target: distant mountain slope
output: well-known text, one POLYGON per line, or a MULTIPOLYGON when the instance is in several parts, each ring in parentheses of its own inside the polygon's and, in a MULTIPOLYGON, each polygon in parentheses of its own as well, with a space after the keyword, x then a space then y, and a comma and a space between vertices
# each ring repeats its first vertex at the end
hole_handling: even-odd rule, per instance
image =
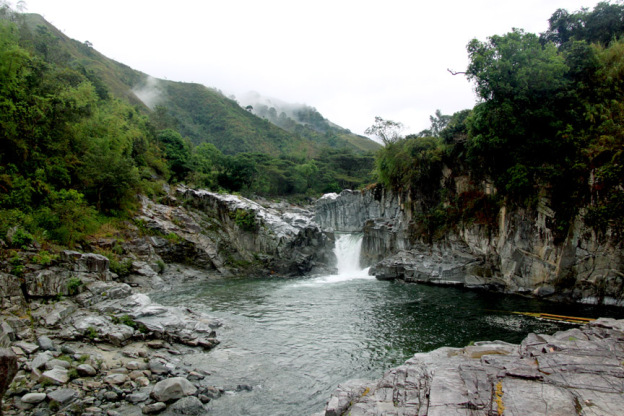
POLYGON ((335 124, 325 118, 313 107, 303 104, 297 104, 287 103, 278 99, 265 97, 255 92, 251 92, 240 97, 241 105, 251 112, 290 132, 306 137, 314 137, 316 141, 331 147, 339 147, 346 145, 343 141, 363 151, 373 151, 379 148, 379 144, 366 137, 354 134, 349 130, 335 124))
POLYGON ((365 153, 376 149, 380 146, 370 139, 356 135, 326 120, 314 109, 312 114, 316 120, 324 120, 321 124, 311 124, 304 118, 294 118, 292 126, 279 125, 272 120, 260 117, 242 107, 235 101, 226 97, 219 91, 200 84, 158 80, 104 56, 87 43, 82 43, 69 38, 39 15, 27 13, 24 17, 34 34, 33 41, 41 44, 35 46, 43 49, 55 59, 67 61, 90 77, 101 93, 108 93, 127 100, 147 112, 153 110, 156 105, 164 107, 177 121, 177 129, 195 143, 210 142, 224 153, 259 152, 276 156, 284 154, 297 154, 312 157, 318 156, 323 148, 349 149, 357 153, 365 153))

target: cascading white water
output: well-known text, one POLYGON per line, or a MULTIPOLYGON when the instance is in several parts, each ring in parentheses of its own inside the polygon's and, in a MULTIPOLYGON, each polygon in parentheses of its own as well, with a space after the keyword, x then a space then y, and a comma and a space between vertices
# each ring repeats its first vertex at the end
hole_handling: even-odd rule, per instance
POLYGON ((360 266, 360 257, 362 241, 362 234, 337 234, 336 236, 334 252, 337 258, 337 263, 338 275, 361 273, 362 269, 360 266))
POLYGON ((294 283, 295 286, 315 286, 347 281, 357 279, 375 279, 374 276, 369 276, 368 273, 369 268, 362 269, 360 265, 360 257, 363 235, 359 234, 337 233, 336 236, 334 252, 337 259, 337 274, 322 276, 303 282, 294 283))

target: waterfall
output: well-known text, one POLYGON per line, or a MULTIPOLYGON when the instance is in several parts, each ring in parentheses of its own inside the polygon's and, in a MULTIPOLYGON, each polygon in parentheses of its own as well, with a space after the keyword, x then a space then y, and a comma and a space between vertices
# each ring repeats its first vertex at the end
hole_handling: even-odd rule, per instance
POLYGON ((334 253, 337 259, 337 274, 321 276, 305 282, 295 282, 294 286, 314 287, 357 279, 375 279, 375 277, 367 275, 370 268, 362 269, 360 265, 360 255, 363 237, 362 234, 336 233, 334 253))
POLYGON ((360 257, 362 241, 362 234, 336 234, 334 253, 337 259, 337 263, 338 275, 360 273, 362 270, 360 266, 360 257))
POLYGON ((325 282, 333 282, 344 281, 354 279, 374 279, 374 277, 368 275, 368 268, 364 269, 360 266, 360 257, 363 235, 359 234, 340 233, 336 235, 334 252, 337 259, 337 274, 325 278, 325 282))

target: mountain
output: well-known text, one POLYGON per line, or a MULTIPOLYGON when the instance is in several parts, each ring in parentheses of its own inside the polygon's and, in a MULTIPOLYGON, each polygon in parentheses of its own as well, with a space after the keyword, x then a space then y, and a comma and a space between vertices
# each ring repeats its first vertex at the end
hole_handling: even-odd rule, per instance
POLYGON ((288 124, 246 109, 216 89, 199 84, 156 79, 102 55, 87 42, 83 43, 69 38, 38 14, 25 14, 24 18, 31 31, 38 34, 32 40, 39 43, 35 48, 45 49, 48 59, 70 61, 72 66, 82 70, 101 91, 126 100, 147 112, 164 109, 168 118, 174 120, 175 127, 182 135, 187 137, 196 145, 206 142, 212 143, 225 154, 235 154, 245 152, 259 152, 274 156, 295 154, 310 157, 319 157, 323 148, 346 149, 360 154, 375 150, 380 147, 377 143, 365 137, 356 135, 330 122, 311 107, 300 106, 299 117, 289 111, 288 124))
POLYGON ((316 135, 316 140, 330 147, 337 147, 337 138, 345 141, 359 149, 367 151, 373 151, 379 148, 379 144, 366 137, 354 134, 349 130, 337 125, 326 119, 313 107, 302 104, 288 103, 275 98, 265 97, 256 92, 250 92, 239 98, 241 105, 247 110, 290 132, 307 137, 316 135))

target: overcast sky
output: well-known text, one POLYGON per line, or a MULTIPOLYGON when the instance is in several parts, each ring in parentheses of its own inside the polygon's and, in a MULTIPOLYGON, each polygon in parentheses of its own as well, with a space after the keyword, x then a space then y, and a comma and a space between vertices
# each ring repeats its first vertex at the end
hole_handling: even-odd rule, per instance
POLYGON ((317 0, 304 2, 295 0, 122 0, 26 0, 26 11, 40 14, 70 37, 80 41, 90 41, 97 50, 109 57, 155 77, 169 80, 201 83, 239 97, 250 90, 293 103, 302 103, 315 107, 328 119, 359 134, 372 124, 375 116, 401 122, 408 127, 407 132, 417 132, 429 126, 429 116, 439 109, 445 114, 473 107, 476 100, 472 85, 462 76, 453 76, 446 70, 464 71, 468 64, 466 46, 473 37, 484 41, 490 35, 508 33, 514 26, 537 34, 547 29, 548 19, 559 7, 573 12, 584 6, 592 9, 598 1, 560 0, 403 0, 317 0))

